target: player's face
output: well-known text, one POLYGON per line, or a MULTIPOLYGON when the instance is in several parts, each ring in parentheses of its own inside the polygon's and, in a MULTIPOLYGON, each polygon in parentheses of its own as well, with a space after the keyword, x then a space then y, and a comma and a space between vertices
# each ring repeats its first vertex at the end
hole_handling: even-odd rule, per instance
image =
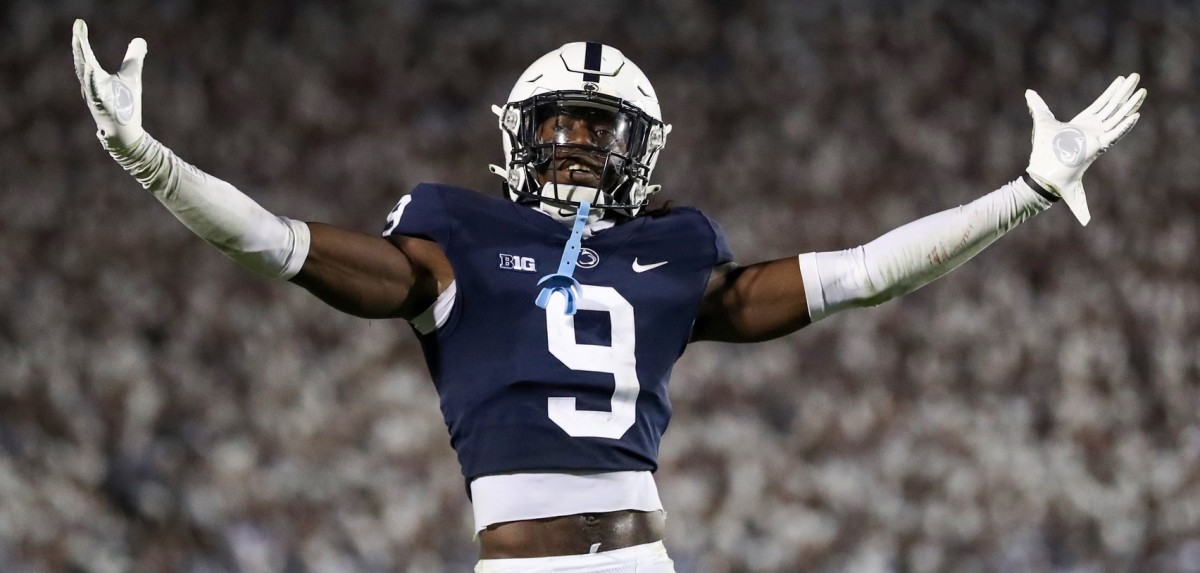
POLYGON ((550 107, 538 125, 535 140, 536 145, 554 144, 553 154, 537 173, 540 185, 550 182, 563 184, 602 188, 602 181, 616 176, 623 160, 611 154, 625 155, 629 146, 630 123, 624 115, 604 108, 577 105, 550 107))

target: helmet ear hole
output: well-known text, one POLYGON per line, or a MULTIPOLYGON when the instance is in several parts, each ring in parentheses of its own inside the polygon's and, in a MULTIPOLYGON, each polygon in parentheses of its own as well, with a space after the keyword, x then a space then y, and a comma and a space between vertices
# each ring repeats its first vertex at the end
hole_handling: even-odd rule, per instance
POLYGON ((666 135, 668 130, 661 125, 655 125, 650 131, 648 141, 648 150, 652 152, 657 151, 665 146, 666 135))
POLYGON ((518 169, 510 169, 507 173, 507 181, 511 189, 520 189, 523 185, 523 172, 518 169))
POLYGON ((502 129, 511 133, 515 133, 520 125, 520 112, 516 109, 512 107, 507 107, 507 109, 503 110, 500 116, 500 121, 502 129))

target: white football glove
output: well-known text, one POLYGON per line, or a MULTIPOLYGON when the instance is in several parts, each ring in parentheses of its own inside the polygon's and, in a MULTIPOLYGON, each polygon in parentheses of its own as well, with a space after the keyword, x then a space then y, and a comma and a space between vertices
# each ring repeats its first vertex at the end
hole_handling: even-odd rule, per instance
POLYGON ((1032 149, 1027 173, 1039 184, 1061 197, 1083 226, 1089 222, 1090 216, 1081 180, 1085 171, 1094 160, 1128 132, 1139 119, 1138 109, 1146 97, 1146 89, 1134 91, 1140 78, 1135 72, 1127 77, 1118 77, 1097 100, 1068 123, 1058 122, 1039 95, 1031 89, 1026 91, 1026 100, 1034 121, 1032 149))
POLYGON ((98 128, 97 135, 110 151, 130 148, 140 140, 143 134, 141 100, 142 89, 141 78, 143 63, 147 50, 146 43, 141 37, 131 41, 118 73, 114 76, 106 72, 99 65, 89 44, 86 23, 81 19, 76 19, 73 26, 73 53, 75 70, 81 85, 82 92, 98 128))

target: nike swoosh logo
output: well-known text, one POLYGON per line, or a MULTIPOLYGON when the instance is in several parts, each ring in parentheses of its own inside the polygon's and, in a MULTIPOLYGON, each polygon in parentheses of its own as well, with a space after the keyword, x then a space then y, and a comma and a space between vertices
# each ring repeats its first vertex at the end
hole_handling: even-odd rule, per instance
POLYGON ((644 265, 639 264, 636 257, 632 264, 632 268, 635 273, 642 273, 662 266, 668 263, 670 261, 661 261, 661 262, 644 265))

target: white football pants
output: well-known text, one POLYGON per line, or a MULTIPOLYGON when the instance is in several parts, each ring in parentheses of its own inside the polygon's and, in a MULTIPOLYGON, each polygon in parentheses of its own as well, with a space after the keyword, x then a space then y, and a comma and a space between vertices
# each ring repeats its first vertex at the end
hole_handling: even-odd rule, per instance
POLYGON ((480 560, 475 568, 475 573, 675 573, 673 562, 668 556, 663 543, 658 542, 609 551, 580 555, 534 558, 492 559, 480 560))

